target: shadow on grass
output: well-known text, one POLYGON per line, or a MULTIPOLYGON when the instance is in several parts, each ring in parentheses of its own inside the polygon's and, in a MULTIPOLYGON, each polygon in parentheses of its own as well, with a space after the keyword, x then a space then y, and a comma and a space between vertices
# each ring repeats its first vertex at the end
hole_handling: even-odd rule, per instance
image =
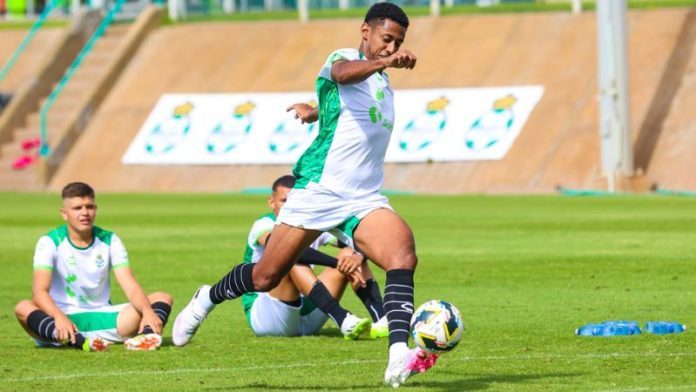
MULTIPOLYGON (((563 378, 578 377, 584 373, 544 373, 542 374, 493 374, 472 378, 465 376, 459 376, 459 379, 443 381, 432 380, 428 381, 422 381, 413 379, 401 387, 407 390, 411 388, 420 388, 428 390, 447 391, 468 391, 488 389, 493 384, 522 384, 530 381, 548 378, 563 378)), ((240 386, 217 388, 204 388, 207 390, 291 390, 295 388, 303 390, 371 390, 383 385, 380 383, 374 382, 346 385, 327 385, 325 382, 321 384, 311 385, 309 379, 307 384, 299 385, 274 385, 261 382, 256 382, 240 386)), ((450 377, 455 373, 447 372, 450 377)))
POLYGON ((541 374, 494 374, 486 375, 474 378, 467 378, 463 377, 459 380, 439 381, 435 380, 427 381, 414 380, 403 387, 424 388, 429 390, 450 391, 469 391, 487 389, 493 384, 522 384, 530 381, 548 378, 563 378, 578 377, 584 373, 543 373, 541 374))
POLYGON ((168 346, 176 347, 173 342, 172 338, 168 336, 164 337, 163 336, 161 346, 165 347, 168 346))

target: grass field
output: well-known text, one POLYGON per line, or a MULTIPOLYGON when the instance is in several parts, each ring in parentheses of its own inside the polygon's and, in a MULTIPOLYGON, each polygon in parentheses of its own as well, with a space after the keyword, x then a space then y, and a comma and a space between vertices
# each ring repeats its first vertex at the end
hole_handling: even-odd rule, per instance
MULTIPOLYGON (((435 298, 450 300, 461 309, 467 328, 462 344, 428 373, 414 377, 403 388, 407 390, 593 390, 632 391, 655 390, 696 390, 696 334, 692 330, 680 335, 586 338, 572 335, 578 325, 610 319, 645 320, 677 320, 696 327, 696 198, 658 197, 465 196, 461 197, 393 196, 390 200, 414 228, 420 261, 416 276, 416 304, 435 298)), ((156 352, 127 352, 117 345, 104 353, 85 353, 67 349, 36 349, 14 319, 13 306, 18 300, 30 297, 33 248, 38 237, 59 223, 57 195, 0 194, 0 262, 6 274, 0 282, 1 390, 370 390, 380 388, 386 357, 386 340, 345 342, 333 325, 327 324, 319 336, 304 338, 253 338, 238 302, 223 304, 208 319, 190 345, 180 350, 169 343, 171 324, 165 329, 166 345, 156 352)), ((183 307, 199 284, 213 282, 240 260, 249 224, 266 209, 264 196, 216 195, 100 195, 98 225, 118 232, 129 250, 132 267, 146 291, 165 290, 175 295, 174 315, 183 307)), ((343 303, 348 308, 365 315, 355 296, 348 294, 343 303)), ((113 290, 115 303, 125 299, 117 286, 113 290)))

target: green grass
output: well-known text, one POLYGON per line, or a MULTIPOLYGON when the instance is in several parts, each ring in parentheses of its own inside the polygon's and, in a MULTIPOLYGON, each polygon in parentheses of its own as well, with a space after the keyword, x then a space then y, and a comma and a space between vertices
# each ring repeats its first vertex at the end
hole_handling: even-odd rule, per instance
MULTIPOLYGON (((494 6, 484 7, 468 4, 459 4, 449 8, 442 5, 441 12, 443 16, 467 14, 490 14, 540 12, 570 12, 571 7, 570 3, 554 3, 534 2, 527 3, 521 2, 519 3, 504 3, 494 6)), ((167 15, 163 15, 163 24, 191 23, 217 21, 223 22, 228 21, 242 21, 249 22, 267 20, 298 20, 298 13, 294 10, 268 11, 253 11, 241 13, 225 14, 220 10, 210 10, 209 15, 195 14, 190 15, 183 21, 175 22, 169 19, 167 15)), ((365 8, 353 8, 344 10, 325 8, 327 9, 311 9, 309 14, 310 20, 323 19, 360 18, 364 17, 365 8)), ((629 0, 629 9, 648 9, 672 7, 696 7, 696 0, 629 0)), ((431 14, 428 6, 405 6, 404 9, 409 16, 423 16, 431 14)), ((595 1, 583 1, 583 10, 595 10, 595 1)))
MULTIPOLYGON (((392 203, 414 228, 420 261, 416 276, 416 304, 435 298, 450 300, 461 309, 468 329, 459 348, 443 357, 436 368, 409 381, 404 390, 683 390, 696 389, 696 334, 691 330, 679 335, 602 338, 574 337, 573 330, 582 324, 610 319, 680 321, 691 327, 696 326, 696 198, 671 197, 599 197, 577 198, 554 196, 488 197, 391 196, 392 203)), ((333 325, 327 324, 319 336, 304 338, 254 338, 248 328, 239 303, 222 304, 207 320, 191 344, 182 349, 167 345, 156 352, 132 353, 117 346, 104 353, 84 353, 66 349, 36 349, 14 319, 12 309, 17 300, 30 297, 33 248, 38 236, 60 223, 56 195, 0 194, 0 262, 6 272, 0 284, 0 327, 3 332, 0 349, 1 390, 368 390, 380 388, 386 357, 386 341, 345 342, 333 325)), ((175 295, 175 314, 183 307, 199 284, 214 282, 240 259, 249 224, 265 210, 265 197, 257 195, 100 195, 98 224, 115 231, 125 240, 134 270, 146 291, 165 290, 175 295)), ((366 314, 354 296, 348 294, 342 304, 360 314, 366 314)), ((118 303, 125 298, 116 286, 112 298, 118 303)), ((164 334, 170 336, 171 323, 164 334)))
MULTIPOLYGON (((30 29, 35 22, 32 20, 15 20, 11 21, 0 21, 0 31, 5 30, 23 30, 30 29)), ((56 19, 54 20, 48 20, 43 24, 42 28, 62 28, 68 25, 68 19, 56 19)))

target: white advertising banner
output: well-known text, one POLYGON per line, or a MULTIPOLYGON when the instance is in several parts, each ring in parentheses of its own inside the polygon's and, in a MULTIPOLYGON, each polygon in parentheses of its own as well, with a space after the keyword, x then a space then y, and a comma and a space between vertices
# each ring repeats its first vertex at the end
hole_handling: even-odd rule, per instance
MULTIPOLYGON (((296 102, 316 102, 316 93, 288 93, 184 94, 165 94, 160 98, 123 157, 124 164, 293 164, 311 143, 318 131, 318 124, 301 124, 286 108, 296 102)), ((514 87, 400 90, 395 91, 395 108, 396 116, 393 133, 386 157, 387 162, 452 161, 465 160, 493 160, 503 158, 515 140, 543 93, 542 86, 516 86, 514 87)))

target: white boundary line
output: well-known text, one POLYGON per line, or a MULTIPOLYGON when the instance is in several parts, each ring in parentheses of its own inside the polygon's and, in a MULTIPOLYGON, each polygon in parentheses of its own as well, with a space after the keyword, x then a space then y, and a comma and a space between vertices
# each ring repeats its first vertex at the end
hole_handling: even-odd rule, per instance
MULTIPOLYGON (((79 373, 7 378, 2 381, 6 382, 23 382, 54 381, 87 378, 124 377, 143 375, 166 375, 190 373, 214 373, 282 369, 300 368, 378 363, 384 362, 383 360, 369 359, 365 360, 331 361, 327 362, 269 365, 208 368, 181 368, 156 370, 137 370, 94 372, 85 372, 79 373)), ((597 359, 643 357, 696 357, 696 352, 684 352, 680 353, 618 353, 596 354, 546 354, 530 355, 463 357, 454 357, 447 360, 465 361, 494 360, 524 360, 573 359, 597 359)), ((684 386, 662 386, 658 389, 688 389, 696 387, 696 385, 688 385, 684 386)), ((639 388, 635 389, 615 389, 610 391, 633 392, 651 390, 650 388, 639 388)))

